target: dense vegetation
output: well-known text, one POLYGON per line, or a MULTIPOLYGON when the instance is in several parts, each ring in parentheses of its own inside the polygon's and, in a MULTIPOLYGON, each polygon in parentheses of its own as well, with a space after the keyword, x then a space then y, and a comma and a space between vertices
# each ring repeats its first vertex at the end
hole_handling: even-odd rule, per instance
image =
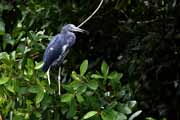
POLYGON ((77 120, 81 119, 104 120, 130 120, 134 119, 151 120, 180 120, 180 84, 180 21, 180 4, 178 0, 105 0, 102 6, 95 16, 82 27, 90 33, 89 35, 77 34, 77 41, 66 58, 66 61, 63 67, 62 79, 66 78, 65 82, 61 85, 62 95, 58 96, 57 75, 58 68, 54 68, 51 73, 51 80, 52 84, 49 87, 46 74, 41 71, 42 57, 45 49, 51 38, 59 32, 64 24, 71 23, 78 25, 91 14, 98 5, 100 1, 81 0, 80 1, 70 0, 65 1, 47 0, 1 0, 0 5, 0 117, 9 120, 39 119, 56 120, 62 119, 63 120, 70 119, 77 120))

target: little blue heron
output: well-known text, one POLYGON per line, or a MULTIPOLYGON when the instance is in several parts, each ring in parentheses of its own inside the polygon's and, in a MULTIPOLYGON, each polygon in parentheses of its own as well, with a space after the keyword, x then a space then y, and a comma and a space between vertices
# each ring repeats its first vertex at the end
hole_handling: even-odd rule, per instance
MULTIPOLYGON (((98 11, 101 6, 103 2, 103 0, 101 0, 101 1, 95 11, 85 20, 82 23, 76 27, 76 26, 72 24, 68 24, 63 27, 60 33, 53 37, 53 38, 46 49, 44 55, 43 59, 44 65, 43 63, 42 70, 46 72, 47 72, 48 80, 50 86, 50 77, 49 72, 51 67, 58 65, 58 66, 62 64, 64 60, 64 59, 68 53, 70 48, 73 46, 76 40, 76 36, 75 36, 74 32, 86 32, 87 34, 87 31, 79 28, 84 24, 98 11)), ((61 75, 60 77, 61 67, 59 67, 58 83, 59 87, 59 96, 60 94, 60 83, 61 75)))
MULTIPOLYGON (((61 32, 52 38, 51 42, 49 43, 47 48, 46 49, 43 58, 44 65, 43 63, 42 70, 47 73, 49 85, 50 83, 50 79, 49 72, 50 68, 54 66, 58 66, 62 64, 64 60, 64 59, 69 51, 69 50, 74 44, 76 40, 76 36, 75 36, 74 32, 87 32, 84 30, 79 28, 72 24, 68 24, 63 27, 62 28, 61 32)), ((59 87, 59 95, 60 93, 60 75, 61 67, 59 67, 59 73, 58 77, 59 87)))

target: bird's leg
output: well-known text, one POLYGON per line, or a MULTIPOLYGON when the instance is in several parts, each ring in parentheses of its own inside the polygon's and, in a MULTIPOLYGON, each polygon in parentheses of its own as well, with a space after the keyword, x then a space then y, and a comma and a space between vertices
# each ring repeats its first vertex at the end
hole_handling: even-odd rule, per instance
POLYGON ((47 74, 49 86, 51 84, 50 79, 50 68, 52 67, 49 67, 48 71, 47 69, 47 74))
POLYGON ((59 67, 58 80, 58 94, 61 95, 61 67, 59 67))

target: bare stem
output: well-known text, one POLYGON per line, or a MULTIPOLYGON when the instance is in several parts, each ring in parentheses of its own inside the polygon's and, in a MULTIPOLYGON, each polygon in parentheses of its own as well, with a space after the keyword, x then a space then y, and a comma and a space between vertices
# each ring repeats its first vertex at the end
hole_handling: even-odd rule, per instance
POLYGON ((101 0, 101 1, 99 5, 91 15, 79 25, 77 26, 80 27, 84 24, 90 19, 91 19, 94 14, 98 11, 101 6, 103 2, 103 0, 101 0))

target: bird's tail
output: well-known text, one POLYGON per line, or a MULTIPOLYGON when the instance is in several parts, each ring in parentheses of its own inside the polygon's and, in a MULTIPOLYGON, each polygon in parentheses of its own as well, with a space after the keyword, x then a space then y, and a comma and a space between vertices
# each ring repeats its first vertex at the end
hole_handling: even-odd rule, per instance
POLYGON ((42 69, 41 67, 42 71, 47 72, 47 71, 49 68, 49 66, 45 64, 43 64, 42 69))

